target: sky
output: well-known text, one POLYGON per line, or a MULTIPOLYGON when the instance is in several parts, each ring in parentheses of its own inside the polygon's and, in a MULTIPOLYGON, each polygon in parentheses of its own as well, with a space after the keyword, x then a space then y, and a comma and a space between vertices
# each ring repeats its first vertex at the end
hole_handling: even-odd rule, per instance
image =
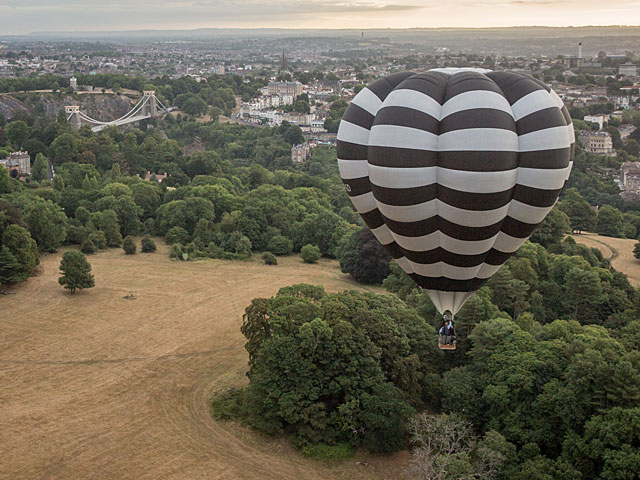
POLYGON ((378 28, 445 27, 493 27, 535 25, 558 26, 609 25, 640 25, 640 0, 357 0, 353 1, 341 0, 0 0, 0 35, 52 31, 94 31, 156 29, 190 29, 212 27, 257 28, 353 28, 357 29, 378 28))

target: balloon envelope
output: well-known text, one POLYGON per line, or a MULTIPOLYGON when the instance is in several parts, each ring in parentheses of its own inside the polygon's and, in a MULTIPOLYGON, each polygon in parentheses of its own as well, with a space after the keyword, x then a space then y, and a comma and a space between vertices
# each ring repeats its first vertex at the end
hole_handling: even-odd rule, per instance
POLYGON ((456 313, 468 298, 489 279, 526 240, 554 206, 571 170, 575 138, 570 116, 557 94, 540 81, 520 73, 474 69, 436 69, 423 73, 397 73, 376 81, 360 91, 348 107, 341 121, 337 137, 338 164, 343 182, 353 204, 373 233, 399 265, 421 287, 426 289, 438 310, 456 313))

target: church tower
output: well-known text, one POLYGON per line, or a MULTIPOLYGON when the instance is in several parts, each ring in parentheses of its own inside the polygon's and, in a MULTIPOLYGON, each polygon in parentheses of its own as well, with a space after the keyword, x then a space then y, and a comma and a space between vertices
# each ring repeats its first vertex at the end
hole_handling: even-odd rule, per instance
POLYGON ((284 49, 283 49, 281 61, 280 71, 278 72, 283 74, 288 73, 287 68, 287 64, 286 60, 285 53, 284 49))

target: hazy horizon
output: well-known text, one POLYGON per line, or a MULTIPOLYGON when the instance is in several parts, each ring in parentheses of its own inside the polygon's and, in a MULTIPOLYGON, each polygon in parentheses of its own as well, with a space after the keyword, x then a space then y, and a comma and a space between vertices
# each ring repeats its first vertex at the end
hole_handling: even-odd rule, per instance
POLYGON ((495 28, 525 26, 554 27, 623 26, 625 20, 638 17, 640 0, 613 0, 607 3, 594 0, 466 0, 451 0, 445 5, 438 1, 395 0, 346 2, 339 0, 223 0, 162 0, 158 1, 144 0, 130 1, 116 0, 108 2, 93 0, 0 0, 0 31, 2 35, 25 35, 42 32, 99 32, 157 30, 194 30, 206 28, 229 29, 307 29, 330 30, 354 29, 467 28, 495 28))

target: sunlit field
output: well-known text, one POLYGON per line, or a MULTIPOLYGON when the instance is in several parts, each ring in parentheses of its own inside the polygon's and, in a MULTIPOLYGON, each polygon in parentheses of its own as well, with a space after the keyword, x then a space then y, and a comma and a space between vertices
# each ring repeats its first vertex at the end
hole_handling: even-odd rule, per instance
POLYGON ((243 311, 253 297, 273 296, 281 286, 304 282, 324 285, 329 292, 359 287, 343 274, 335 261, 323 260, 314 265, 303 264, 298 257, 281 258, 279 266, 266 266, 260 262, 200 261, 183 263, 169 260, 165 246, 160 244, 158 253, 127 256, 119 248, 88 257, 96 277, 96 288, 70 295, 57 282, 60 253, 42 257, 38 274, 0 299, 0 478, 23 479, 262 479, 397 478, 408 458, 407 452, 384 458, 360 455, 336 466, 303 457, 284 440, 267 438, 235 423, 218 423, 211 417, 208 404, 212 394, 245 383, 247 355, 240 329, 243 311))

